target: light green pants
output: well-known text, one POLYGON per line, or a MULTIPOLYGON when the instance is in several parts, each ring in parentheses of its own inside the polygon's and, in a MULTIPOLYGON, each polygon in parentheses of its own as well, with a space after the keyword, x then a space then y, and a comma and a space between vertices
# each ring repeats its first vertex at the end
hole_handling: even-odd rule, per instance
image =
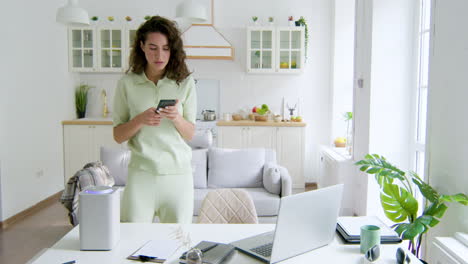
POLYGON ((132 168, 128 168, 128 177, 126 186, 123 195, 121 211, 121 222, 143 222, 152 223, 154 216, 158 216, 161 223, 178 223, 187 224, 192 222, 194 195, 193 177, 191 173, 178 175, 155 175, 148 172, 132 168))

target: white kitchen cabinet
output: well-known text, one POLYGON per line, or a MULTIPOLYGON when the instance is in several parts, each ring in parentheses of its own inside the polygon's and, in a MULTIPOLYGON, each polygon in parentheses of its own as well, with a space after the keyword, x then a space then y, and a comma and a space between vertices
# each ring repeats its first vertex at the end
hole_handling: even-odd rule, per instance
POLYGON ((64 151, 64 183, 66 184, 69 178, 75 174, 79 170, 83 168, 86 163, 100 160, 100 146, 118 147, 124 147, 115 142, 113 138, 113 125, 63 125, 64 151))
POLYGON ((97 49, 98 57, 98 67, 97 71, 102 72, 123 72, 124 54, 124 42, 123 31, 121 28, 113 27, 107 26, 109 27, 101 27, 97 29, 98 41, 97 49))
POLYGON ((232 148, 236 149, 251 148, 266 148, 275 149, 277 156, 277 163, 287 168, 292 178, 293 184, 293 188, 304 188, 305 184, 304 171, 304 127, 285 127, 263 126, 218 126, 218 146, 222 148, 232 148))
POLYGON ((304 65, 305 39, 305 34, 304 27, 247 27, 247 72, 252 73, 299 73, 303 72, 304 65))
POLYGON ((293 188, 305 188, 304 165, 305 141, 304 128, 298 127, 276 127, 276 145, 277 159, 279 164, 287 168, 292 178, 293 188))
POLYGON ((275 149, 276 143, 276 134, 274 130, 270 127, 261 127, 239 126, 232 126, 228 127, 222 127, 222 131, 220 134, 218 131, 218 146, 225 148, 233 148, 237 149, 244 148, 268 148, 275 149))
POLYGON ((132 45, 136 32, 136 26, 101 25, 103 26, 75 27, 69 27, 69 70, 75 72, 124 72, 128 67, 128 58, 130 54, 132 45))
POLYGON ((69 69, 72 71, 87 72, 91 72, 96 70, 96 39, 95 32, 94 28, 87 27, 85 28, 69 28, 69 32, 68 36, 69 40, 69 69))

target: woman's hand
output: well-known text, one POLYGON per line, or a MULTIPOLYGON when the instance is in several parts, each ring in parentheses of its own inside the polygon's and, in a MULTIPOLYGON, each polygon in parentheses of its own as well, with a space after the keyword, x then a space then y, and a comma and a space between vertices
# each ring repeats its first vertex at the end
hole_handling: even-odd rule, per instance
POLYGON ((154 111, 157 110, 153 107, 151 107, 146 110, 138 115, 137 114, 136 120, 138 123, 149 126, 159 126, 162 118, 162 116, 154 111))
POLYGON ((168 106, 164 108, 159 109, 158 112, 160 115, 161 116, 169 119, 173 121, 173 122, 177 120, 180 116, 177 106, 178 106, 179 101, 180 100, 176 99, 176 104, 173 106, 168 106))

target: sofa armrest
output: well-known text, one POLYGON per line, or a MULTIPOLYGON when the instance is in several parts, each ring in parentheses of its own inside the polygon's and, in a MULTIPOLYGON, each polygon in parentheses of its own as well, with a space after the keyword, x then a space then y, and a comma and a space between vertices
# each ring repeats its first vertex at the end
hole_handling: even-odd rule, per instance
POLYGON ((281 182, 281 194, 280 192, 281 197, 283 197, 288 196, 292 194, 292 180, 288 171, 285 167, 279 166, 278 166, 280 170, 281 182))

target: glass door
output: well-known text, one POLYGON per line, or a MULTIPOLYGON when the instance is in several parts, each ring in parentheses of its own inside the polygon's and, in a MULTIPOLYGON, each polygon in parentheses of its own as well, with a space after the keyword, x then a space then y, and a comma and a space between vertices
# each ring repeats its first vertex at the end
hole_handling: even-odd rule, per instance
POLYGON ((262 28, 255 27, 249 28, 248 41, 248 50, 247 67, 249 72, 274 72, 274 36, 275 32, 273 28, 262 28))
POLYGON ((93 29, 87 29, 71 28, 70 31, 70 59, 70 67, 72 71, 94 71, 94 33, 93 29))
POLYGON ((100 61, 99 66, 101 70, 108 71, 122 71, 123 67, 123 58, 122 51, 123 53, 122 36, 122 29, 99 29, 99 35, 100 39, 99 43, 100 61))
POLYGON ((302 71, 303 66, 304 50, 304 31, 303 27, 296 27, 292 28, 282 28, 278 30, 278 58, 276 66, 279 72, 298 72, 302 71))

